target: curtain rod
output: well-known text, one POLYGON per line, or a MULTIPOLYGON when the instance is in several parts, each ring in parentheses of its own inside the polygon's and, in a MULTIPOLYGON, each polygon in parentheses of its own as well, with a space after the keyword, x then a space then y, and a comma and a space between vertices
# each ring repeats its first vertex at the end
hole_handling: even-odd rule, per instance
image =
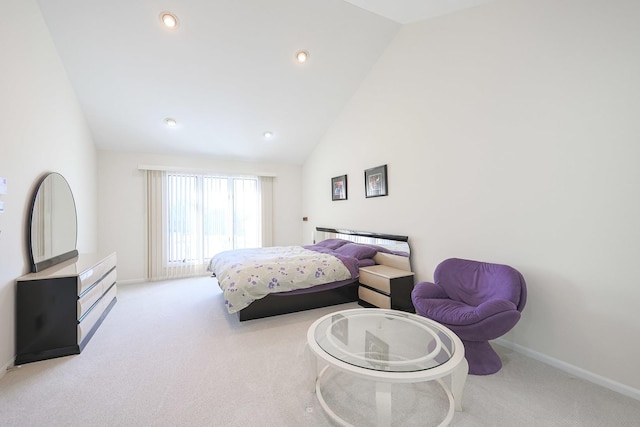
POLYGON ((231 173, 226 171, 219 171, 205 170, 201 168, 194 168, 174 166, 151 165, 139 164, 137 169, 142 171, 149 170, 161 171, 174 172, 197 173, 223 174, 226 175, 252 175, 264 177, 274 177, 278 176, 274 173, 268 172, 254 172, 250 173, 244 172, 235 172, 231 173))

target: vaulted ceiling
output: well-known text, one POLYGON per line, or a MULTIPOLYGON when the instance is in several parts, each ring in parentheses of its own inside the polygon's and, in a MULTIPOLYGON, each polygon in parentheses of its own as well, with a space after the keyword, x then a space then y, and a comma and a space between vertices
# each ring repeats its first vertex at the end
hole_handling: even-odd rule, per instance
POLYGON ((98 2, 82 0, 38 0, 42 13, 84 112, 95 142, 100 149, 191 155, 210 155, 230 159, 301 164, 318 142, 403 24, 447 13, 492 0, 114 0, 98 2), (173 29, 165 28, 160 19, 162 12, 170 12, 178 18, 178 26, 173 29), (310 54, 306 62, 298 63, 294 57, 302 49, 310 54), (176 126, 168 126, 166 119, 175 119, 176 126))

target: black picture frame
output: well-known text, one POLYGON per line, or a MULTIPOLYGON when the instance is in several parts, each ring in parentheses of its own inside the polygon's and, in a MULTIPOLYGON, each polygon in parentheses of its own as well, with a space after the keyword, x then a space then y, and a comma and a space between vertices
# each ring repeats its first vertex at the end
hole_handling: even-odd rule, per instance
POLYGON ((334 177, 331 179, 332 199, 333 201, 346 200, 348 196, 347 191, 347 175, 342 175, 340 176, 334 177))
POLYGON ((383 165, 365 170, 364 174, 365 180, 365 194, 366 198, 385 196, 389 195, 388 194, 387 169, 387 165, 383 165))

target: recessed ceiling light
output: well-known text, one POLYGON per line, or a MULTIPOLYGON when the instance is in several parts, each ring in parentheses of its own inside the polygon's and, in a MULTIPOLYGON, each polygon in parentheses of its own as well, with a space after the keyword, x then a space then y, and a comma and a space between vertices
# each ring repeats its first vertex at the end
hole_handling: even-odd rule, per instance
POLYGON ((170 127, 176 127, 177 125, 177 123, 175 119, 170 118, 166 118, 165 121, 166 125, 170 127))
POLYGON ((296 53, 295 57, 297 61, 297 62, 302 63, 306 62, 309 58, 310 55, 308 51, 301 50, 296 53))
POLYGON ((171 29, 175 29, 178 25, 178 21, 177 17, 173 14, 169 12, 164 12, 160 14, 160 18, 162 22, 167 28, 171 29))
POLYGON ((273 137, 273 132, 269 131, 267 131, 263 133, 263 136, 268 139, 273 137))

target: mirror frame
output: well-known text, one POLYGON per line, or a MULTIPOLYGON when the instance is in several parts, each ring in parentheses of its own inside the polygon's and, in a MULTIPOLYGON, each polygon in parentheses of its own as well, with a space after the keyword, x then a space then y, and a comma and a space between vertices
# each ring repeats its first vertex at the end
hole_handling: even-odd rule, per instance
POLYGON ((27 231, 27 242, 31 267, 31 272, 35 273, 56 265, 78 256, 77 245, 77 212, 74 195, 66 179, 60 173, 52 172, 44 175, 37 184, 36 189, 33 195, 29 212, 27 231), (73 203, 73 210, 75 217, 75 239, 73 248, 63 253, 57 254, 52 254, 51 257, 36 261, 36 257, 34 251, 33 238, 36 238, 32 234, 34 218, 34 214, 37 200, 44 183, 48 179, 53 179, 54 176, 60 177, 66 185, 73 203))
POLYGON ((406 253, 406 257, 410 259, 411 253, 411 249, 408 240, 408 236, 378 233, 322 227, 316 227, 316 231, 313 239, 314 243, 325 239, 334 238, 339 238, 352 241, 356 243, 372 244, 385 247, 393 252, 402 253, 406 253))

